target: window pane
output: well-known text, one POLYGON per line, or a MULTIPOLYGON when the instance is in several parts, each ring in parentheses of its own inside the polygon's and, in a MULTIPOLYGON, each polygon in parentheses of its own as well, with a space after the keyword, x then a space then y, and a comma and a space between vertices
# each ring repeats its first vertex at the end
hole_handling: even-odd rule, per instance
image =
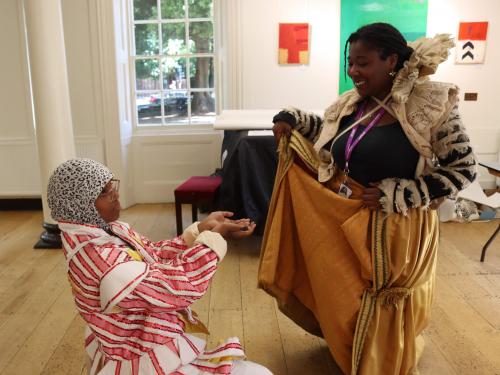
POLYGON ((166 124, 188 124, 188 107, 189 97, 187 91, 168 91, 164 93, 164 120, 166 124))
POLYGON ((163 24, 162 27, 163 54, 174 55, 184 53, 186 53, 185 32, 185 23, 170 23, 168 24, 163 24))
POLYGON ((161 0, 161 13, 162 19, 176 19, 185 18, 184 0, 161 0))
POLYGON ((138 59, 135 64, 136 76, 136 90, 160 90, 159 69, 159 64, 158 60, 154 59, 138 59))
POLYGON ((191 22, 189 25, 189 49, 191 53, 213 53, 213 23, 209 21, 204 21, 202 22, 191 22))
POLYGON ((158 24, 139 24, 135 26, 135 37, 136 55, 159 55, 159 43, 158 24))
POLYGON ((134 0, 134 20, 144 20, 157 19, 158 12, 157 11, 157 0, 134 0))
POLYGON ((136 99, 136 103, 138 119, 139 124, 144 125, 161 125, 161 115, 160 96, 160 92, 156 93, 138 93, 136 99))
POLYGON ((214 92, 192 92, 191 111, 191 124, 210 123, 214 123, 215 119, 215 96, 214 92))
POLYGON ((162 61, 163 79, 163 88, 172 90, 179 89, 187 89, 186 64, 186 58, 167 58, 162 61))
POLYGON ((215 88, 214 25, 213 21, 214 9, 214 0, 132 0, 134 17, 135 55, 134 59, 136 78, 136 111, 139 125, 210 124, 214 122, 216 105, 215 88))
POLYGON ((188 5, 189 3, 189 18, 211 18, 213 15, 213 1, 209 0, 202 0, 204 1, 196 0, 189 0, 188 5))
POLYGON ((214 76, 213 57, 197 57, 195 58, 190 58, 190 82, 191 88, 214 88, 214 76))

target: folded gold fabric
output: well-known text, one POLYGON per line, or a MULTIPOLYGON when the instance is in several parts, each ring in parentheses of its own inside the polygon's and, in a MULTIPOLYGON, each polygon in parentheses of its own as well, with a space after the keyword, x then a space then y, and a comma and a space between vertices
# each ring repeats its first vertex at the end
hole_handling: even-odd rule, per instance
POLYGON ((363 207, 360 198, 363 187, 354 181, 349 181, 353 194, 350 200, 336 194, 344 176, 338 171, 326 186, 318 182, 314 174, 320 162, 311 144, 294 131, 290 141, 280 143, 280 160, 263 240, 259 273, 259 286, 275 297, 281 310, 304 329, 325 339, 335 360, 346 374, 409 374, 415 371, 421 349, 416 339, 428 322, 433 291, 438 239, 438 221, 435 211, 420 209, 411 209, 406 216, 395 214, 387 216, 381 211, 372 212, 363 207))

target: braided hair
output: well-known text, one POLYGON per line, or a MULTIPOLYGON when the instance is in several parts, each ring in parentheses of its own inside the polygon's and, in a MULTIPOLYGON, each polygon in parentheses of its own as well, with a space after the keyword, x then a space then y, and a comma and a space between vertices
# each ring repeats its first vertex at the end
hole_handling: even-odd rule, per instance
POLYGON ((350 35, 345 44, 344 51, 344 67, 345 77, 347 77, 347 50, 349 45, 354 42, 361 41, 378 50, 380 58, 384 60, 389 56, 393 54, 398 54, 398 60, 394 70, 397 72, 403 67, 404 62, 408 60, 413 52, 413 49, 407 45, 407 42, 401 33, 394 27, 387 23, 373 23, 361 27, 350 35))

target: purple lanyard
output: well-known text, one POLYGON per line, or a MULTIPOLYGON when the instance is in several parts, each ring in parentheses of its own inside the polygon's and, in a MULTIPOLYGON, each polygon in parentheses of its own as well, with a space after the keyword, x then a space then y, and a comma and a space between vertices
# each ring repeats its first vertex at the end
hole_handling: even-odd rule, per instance
MULTIPOLYGON (((349 135, 345 149, 345 164, 344 171, 347 176, 349 173, 349 161, 351 157, 352 153, 354 149, 359 143, 364 136, 376 125, 381 118, 385 112, 385 108, 380 108, 377 112, 374 118, 364 129, 357 138, 354 138, 357 130, 359 126, 359 124, 354 127, 351 131, 349 135)), ((356 115, 355 121, 357 121, 363 116, 367 102, 365 101, 358 111, 356 115)))

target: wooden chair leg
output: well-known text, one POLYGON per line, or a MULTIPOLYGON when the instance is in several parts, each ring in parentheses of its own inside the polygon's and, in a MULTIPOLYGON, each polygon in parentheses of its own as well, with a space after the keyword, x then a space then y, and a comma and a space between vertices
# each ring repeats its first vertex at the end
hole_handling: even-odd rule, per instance
POLYGON ((176 218, 176 225, 177 235, 181 235, 183 230, 182 225, 182 204, 176 200, 175 202, 176 218))
POLYGON ((198 212, 197 205, 193 203, 192 206, 192 221, 193 223, 197 221, 198 217, 198 212))

